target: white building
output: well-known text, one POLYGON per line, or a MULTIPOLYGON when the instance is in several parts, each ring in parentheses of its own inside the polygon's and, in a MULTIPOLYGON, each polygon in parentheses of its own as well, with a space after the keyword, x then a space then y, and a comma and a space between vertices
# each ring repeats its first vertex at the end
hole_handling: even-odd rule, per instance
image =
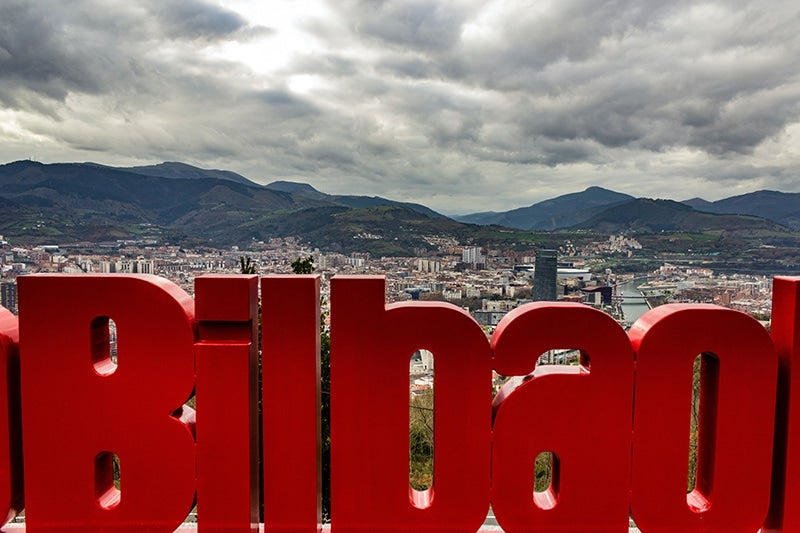
POLYGON ((481 252, 481 247, 469 247, 463 249, 462 254, 462 262, 469 264, 475 267, 486 264, 486 260, 485 256, 481 252))

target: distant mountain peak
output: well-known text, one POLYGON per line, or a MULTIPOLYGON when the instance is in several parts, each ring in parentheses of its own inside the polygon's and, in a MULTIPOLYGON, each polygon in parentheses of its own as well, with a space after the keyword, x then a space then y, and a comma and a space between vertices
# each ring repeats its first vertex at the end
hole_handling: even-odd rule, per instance
POLYGON ((484 225, 493 224, 528 230, 552 230, 572 226, 590 218, 605 208, 615 204, 633 199, 632 196, 596 186, 591 186, 580 192, 570 193, 536 203, 530 206, 497 213, 488 212, 478 213, 455 217, 459 221, 484 225))
POLYGON ((717 214, 699 211, 683 202, 666 199, 639 198, 609 207, 590 219, 571 229, 589 229, 605 233, 646 233, 675 232, 702 233, 708 231, 737 231, 741 230, 752 231, 781 231, 781 227, 776 223, 757 216, 744 216, 736 214, 717 214))
POLYGON ((40 162, 29 159, 19 160, 7 163, 0 165, 0 167, 9 168, 7 169, 14 168, 42 167, 46 164, 40 162))
POLYGON ((279 181, 274 181, 266 185, 265 188, 276 191, 291 193, 311 193, 322 194, 310 184, 301 182, 296 182, 284 180, 277 180, 279 181))
POLYGON ((713 203, 699 197, 696 197, 680 202, 691 207, 700 211, 708 211, 708 207, 713 206, 713 203))
POLYGON ((221 179, 236 182, 251 187, 261 187, 260 185, 239 174, 231 171, 214 169, 204 169, 185 163, 172 161, 168 161, 157 164, 144 166, 130 167, 121 167, 116 169, 146 176, 176 179, 221 179))
POLYGON ((704 212, 719 214, 738 214, 762 217, 796 230, 800 229, 800 193, 787 193, 771 190, 759 190, 752 192, 730 197, 712 202, 691 200, 684 201, 684 203, 704 212))
POLYGON ((197 168, 186 163, 175 161, 165 161, 160 163, 152 165, 153 167, 162 168, 181 168, 185 169, 190 168, 197 168))

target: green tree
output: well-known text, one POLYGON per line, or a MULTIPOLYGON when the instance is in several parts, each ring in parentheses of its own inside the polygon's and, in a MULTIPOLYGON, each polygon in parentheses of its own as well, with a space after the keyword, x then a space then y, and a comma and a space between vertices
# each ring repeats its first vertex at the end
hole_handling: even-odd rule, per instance
POLYGON ((300 258, 296 259, 295 261, 291 263, 291 267, 294 274, 311 274, 315 271, 313 255, 304 259, 300 258))
POLYGON ((250 257, 240 256, 239 258, 240 266, 240 270, 241 274, 256 274, 256 266, 251 261, 250 257))
POLYGON ((321 374, 321 423, 322 463, 321 467, 322 473, 322 507, 323 517, 327 520, 330 516, 330 446, 331 442, 330 435, 330 336, 328 330, 323 326, 321 327, 320 340, 321 374))
POLYGON ((434 421, 434 394, 432 390, 411 398, 409 418, 409 483, 415 490, 422 490, 432 487, 433 481, 434 421))

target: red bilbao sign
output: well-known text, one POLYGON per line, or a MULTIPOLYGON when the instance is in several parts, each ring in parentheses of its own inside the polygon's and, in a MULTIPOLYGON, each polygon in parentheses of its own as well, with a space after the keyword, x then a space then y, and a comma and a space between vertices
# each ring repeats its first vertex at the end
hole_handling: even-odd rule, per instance
MULTIPOLYGON (((385 280, 380 277, 335 277, 331 284, 331 438, 332 530, 338 532, 476 532, 491 506, 505 532, 627 532, 629 514, 644 532, 800 532, 800 395, 799 338, 800 278, 775 279, 772 336, 756 321, 736 311, 706 305, 667 305, 648 312, 627 334, 611 317, 581 304, 539 303, 520 307, 503 318, 490 342, 470 315, 445 303, 385 304, 385 280), (409 488, 408 384, 410 355, 420 348, 432 351, 436 362, 434 481, 430 490, 419 491, 409 488), (693 364, 702 353, 696 488, 686 493, 693 364), (540 353, 562 347, 582 350, 581 366, 534 366, 540 353), (551 488, 534 493, 534 462, 543 451, 556 455, 551 488), (492 398, 492 369, 502 375, 530 377, 513 381, 492 398)), ((24 506, 27 531, 170 532, 178 528, 196 502, 199 532, 317 532, 320 527, 320 440, 319 279, 314 276, 269 276, 261 279, 262 409, 258 420, 258 278, 254 276, 203 276, 196 280, 194 300, 176 286, 158 277, 37 275, 19 278, 20 322, 7 311, 0 312, 0 384, 7 407, 0 410, 0 501, 9 519, 24 506), (121 486, 114 484, 115 457, 121 470, 121 486), (111 342, 109 320, 116 324, 116 343, 111 342), (264 524, 258 524, 259 500, 263 500, 264 524), (196 411, 182 405, 195 394, 196 411)))

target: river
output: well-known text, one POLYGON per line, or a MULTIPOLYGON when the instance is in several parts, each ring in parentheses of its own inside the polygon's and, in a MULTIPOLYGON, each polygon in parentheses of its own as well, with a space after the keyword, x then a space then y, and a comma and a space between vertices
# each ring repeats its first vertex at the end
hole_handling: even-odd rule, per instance
POLYGON ((647 279, 635 279, 619 285, 617 289, 619 294, 623 295, 623 300, 621 305, 625 321, 631 324, 637 320, 640 316, 649 310, 649 308, 638 290, 639 285, 646 283, 647 279))

